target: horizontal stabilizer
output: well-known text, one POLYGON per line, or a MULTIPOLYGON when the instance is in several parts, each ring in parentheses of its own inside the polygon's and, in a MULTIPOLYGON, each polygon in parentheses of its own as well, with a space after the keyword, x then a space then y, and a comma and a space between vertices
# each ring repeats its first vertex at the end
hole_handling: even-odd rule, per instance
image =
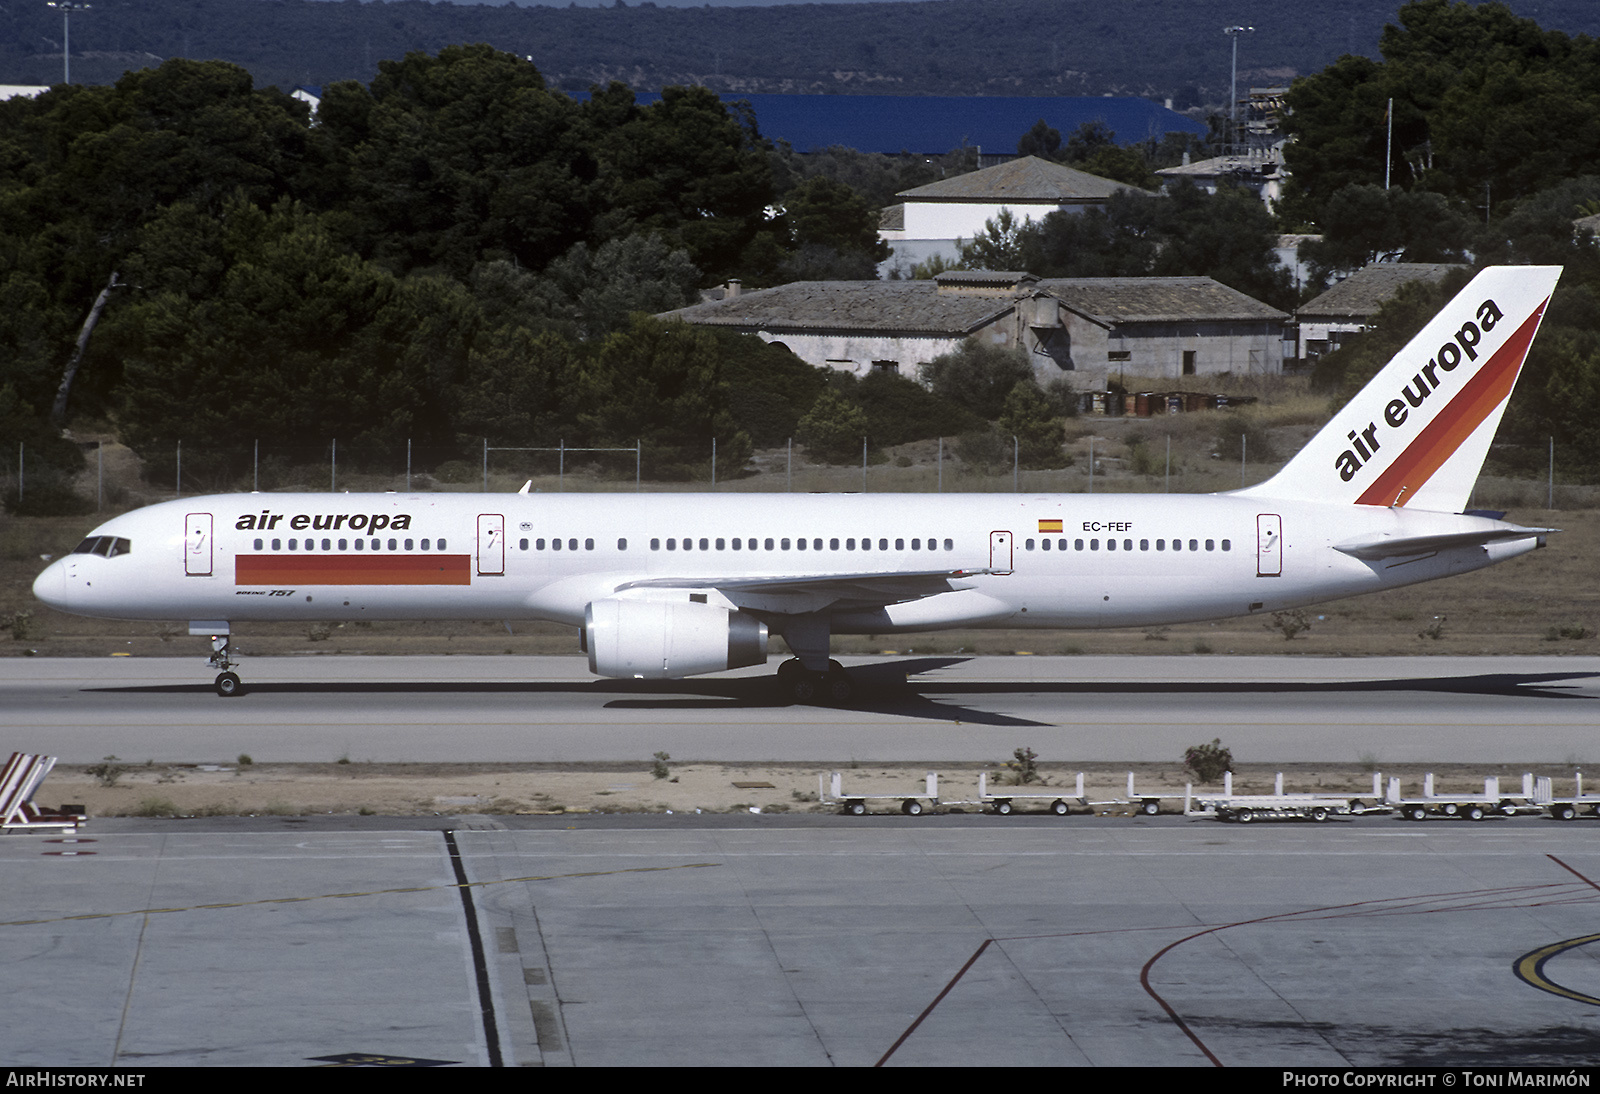
POLYGON ((1485 546, 1492 542, 1538 537, 1542 540, 1544 536, 1559 529, 1506 526, 1499 528, 1465 532, 1408 537, 1383 535, 1335 544, 1336 550, 1362 560, 1376 560, 1427 554, 1447 549, 1471 546, 1485 546))

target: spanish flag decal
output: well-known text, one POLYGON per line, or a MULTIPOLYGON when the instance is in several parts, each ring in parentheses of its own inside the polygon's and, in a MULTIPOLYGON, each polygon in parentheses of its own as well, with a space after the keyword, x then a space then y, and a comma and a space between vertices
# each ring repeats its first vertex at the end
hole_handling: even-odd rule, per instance
POLYGON ((1063 521, 1060 519, 1040 519, 1038 522, 1038 533, 1061 533, 1063 530, 1063 521))

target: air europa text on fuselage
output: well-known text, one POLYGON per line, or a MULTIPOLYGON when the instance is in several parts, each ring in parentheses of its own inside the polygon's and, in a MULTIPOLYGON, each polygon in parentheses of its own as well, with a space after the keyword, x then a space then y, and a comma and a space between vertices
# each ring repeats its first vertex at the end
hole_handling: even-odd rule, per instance
POLYGON ((406 513, 390 514, 275 514, 268 510, 257 514, 243 514, 236 519, 235 529, 245 531, 279 530, 280 523, 287 521, 286 529, 297 531, 310 530, 329 531, 345 530, 355 532, 375 533, 386 530, 410 530, 412 517, 406 513))
MULTIPOLYGON (((1465 360, 1476 361, 1483 333, 1492 330, 1504 314, 1491 298, 1477 308, 1477 322, 1468 321, 1402 389, 1401 396, 1391 400, 1384 409, 1383 420, 1391 429, 1398 429, 1406 423, 1411 409, 1419 408, 1430 395, 1444 385, 1439 372, 1451 373, 1465 360)), ((1347 436, 1352 445, 1336 457, 1335 465, 1343 481, 1350 482, 1381 447, 1378 422, 1370 422, 1361 431, 1351 430, 1347 436)))

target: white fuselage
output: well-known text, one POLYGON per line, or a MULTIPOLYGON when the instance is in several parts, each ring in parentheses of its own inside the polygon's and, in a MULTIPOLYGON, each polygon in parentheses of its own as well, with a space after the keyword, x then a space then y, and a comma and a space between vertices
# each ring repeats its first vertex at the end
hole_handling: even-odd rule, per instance
POLYGON ((1264 613, 1470 571, 1538 547, 1534 534, 1375 560, 1361 560, 1334 547, 1358 538, 1442 536, 1508 527, 1485 517, 1225 495, 430 494, 238 494, 175 500, 115 517, 90 535, 126 540, 125 553, 89 550, 54 561, 34 584, 40 599, 69 612, 100 617, 231 621, 445 619, 547 620, 581 627, 587 605, 605 598, 684 598, 685 590, 708 589, 711 603, 776 619, 812 613, 827 615, 832 633, 879 633, 959 627, 1089 628, 1163 624, 1264 613), (942 571, 952 574, 941 590, 870 604, 828 584, 942 571))

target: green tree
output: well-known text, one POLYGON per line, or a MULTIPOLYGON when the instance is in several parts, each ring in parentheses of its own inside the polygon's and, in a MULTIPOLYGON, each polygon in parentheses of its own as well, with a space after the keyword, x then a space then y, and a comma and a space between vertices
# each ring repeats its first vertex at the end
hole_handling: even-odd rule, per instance
POLYGON ((1386 191, 1374 185, 1351 185, 1334 194, 1327 205, 1323 238, 1306 246, 1301 254, 1310 261, 1313 280, 1323 284, 1333 271, 1353 271, 1388 254, 1400 254, 1406 262, 1460 262, 1473 231, 1471 223, 1438 193, 1393 189, 1386 191))
POLYGON ((811 409, 798 423, 797 438, 813 459, 832 464, 850 464, 861 459, 864 439, 869 435, 866 412, 836 391, 828 390, 820 395, 811 409))
POLYGON ((1017 383, 1007 396, 1002 413, 997 423, 999 432, 1016 438, 1018 460, 1021 467, 1031 469, 1048 469, 1064 467, 1069 462, 1062 448, 1065 437, 1064 426, 1037 385, 1030 380, 1017 383))
POLYGON ((1004 412, 1007 399, 1018 383, 1032 382, 1033 372, 1026 354, 1021 349, 996 347, 968 338, 953 351, 935 358, 922 367, 921 378, 936 395, 962 406, 988 420, 994 420, 1004 412))

